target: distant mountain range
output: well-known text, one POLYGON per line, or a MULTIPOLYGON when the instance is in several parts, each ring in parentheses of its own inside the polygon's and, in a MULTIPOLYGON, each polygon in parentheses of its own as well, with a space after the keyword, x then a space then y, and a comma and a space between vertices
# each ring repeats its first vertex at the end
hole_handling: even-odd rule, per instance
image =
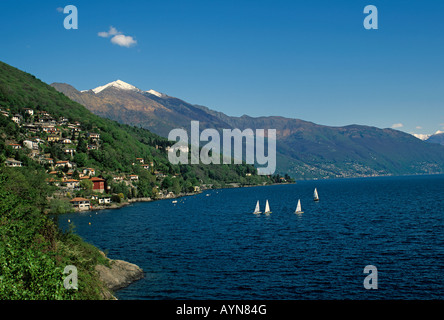
POLYGON ((430 135, 426 134, 412 134, 417 138, 430 143, 435 143, 439 144, 444 145, 444 132, 439 130, 433 134, 430 135))
POLYGON ((440 131, 438 131, 438 132, 430 136, 426 141, 431 143, 435 143, 439 144, 444 145, 444 132, 440 131))
POLYGON ((177 98, 152 90, 144 91, 120 80, 118 80, 94 89, 81 92, 68 84, 52 83, 53 87, 73 100, 78 102, 97 115, 123 123, 146 128, 164 137, 174 128, 183 128, 189 131, 191 120, 199 120, 201 130, 206 128, 225 129, 277 129, 277 171, 299 179, 338 177, 348 177, 432 173, 444 173, 444 146, 424 142, 407 133, 391 129, 381 129, 374 127, 358 125, 335 127, 321 125, 306 121, 278 116, 256 117, 247 116, 233 117, 206 107, 189 103, 177 98))

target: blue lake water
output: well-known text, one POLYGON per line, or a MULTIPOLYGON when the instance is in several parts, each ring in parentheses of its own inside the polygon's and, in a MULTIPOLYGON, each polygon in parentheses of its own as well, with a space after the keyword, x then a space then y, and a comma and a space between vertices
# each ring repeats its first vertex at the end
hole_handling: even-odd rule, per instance
POLYGON ((65 229, 69 219, 75 224, 77 233, 87 241, 108 252, 109 258, 125 260, 139 265, 145 272, 145 278, 116 293, 118 299, 387 299, 444 299, 444 175, 434 176, 385 177, 377 178, 304 181, 291 185, 213 190, 194 196, 179 198, 176 205, 170 200, 134 204, 121 209, 63 215, 59 219, 60 226, 65 229), (362 284, 366 276, 363 272, 366 265, 374 265, 378 272, 378 290, 366 290, 362 284), (272 211, 270 215, 252 215, 258 199, 263 212, 267 198, 272 211), (294 214, 297 199, 301 199, 303 214, 294 214), (313 189, 318 188, 320 202, 313 202, 313 189))

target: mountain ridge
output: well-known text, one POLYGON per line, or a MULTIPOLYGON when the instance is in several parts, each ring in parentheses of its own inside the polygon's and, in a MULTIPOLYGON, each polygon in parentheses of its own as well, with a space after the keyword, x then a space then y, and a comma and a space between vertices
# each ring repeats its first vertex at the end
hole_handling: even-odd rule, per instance
POLYGON ((438 131, 432 135, 425 140, 426 142, 430 143, 434 143, 442 145, 444 145, 444 132, 440 131, 438 131))
POLYGON ((67 89, 66 85, 54 83, 55 88, 99 115, 123 123, 139 126, 165 137, 173 128, 183 128, 189 131, 191 121, 198 120, 201 129, 212 128, 217 130, 228 129, 277 129, 277 165, 279 173, 287 173, 298 179, 326 178, 431 173, 444 173, 444 147, 422 141, 409 134, 389 128, 384 129, 356 124, 339 127, 326 126, 299 119, 288 118, 281 116, 269 116, 253 117, 246 115, 234 117, 198 104, 192 104, 178 98, 168 96, 160 97, 154 96, 143 91, 123 91, 110 87, 97 94, 75 92, 67 89))

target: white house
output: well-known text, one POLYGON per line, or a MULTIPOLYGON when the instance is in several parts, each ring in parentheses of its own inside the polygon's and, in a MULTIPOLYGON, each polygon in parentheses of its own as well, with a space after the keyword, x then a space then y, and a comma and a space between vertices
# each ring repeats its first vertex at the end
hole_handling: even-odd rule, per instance
POLYGON ((92 140, 96 140, 100 139, 100 134, 96 133, 87 133, 87 138, 94 139, 92 140))
POLYGON ((21 145, 19 144, 9 144, 9 146, 10 146, 14 149, 21 149, 21 145))
POLYGON ((5 162, 6 166, 11 167, 22 167, 22 162, 18 161, 14 159, 7 159, 5 162))
POLYGON ((104 198, 99 198, 98 200, 100 205, 101 204, 107 204, 111 203, 111 197, 102 197, 104 198))
POLYGON ((67 154, 70 154, 72 157, 75 152, 76 154, 76 149, 72 148, 66 148, 65 150, 64 148, 64 152, 67 154))
POLYGON ((34 115, 34 110, 30 108, 24 108, 25 113, 31 115, 31 116, 34 115))
POLYGON ((38 150, 39 144, 38 146, 38 142, 34 142, 30 140, 24 140, 23 142, 23 146, 29 149, 34 150, 38 150))
POLYGON ((82 170, 83 174, 91 176, 95 176, 95 169, 91 168, 86 168, 82 170))
POLYGON ((13 121, 18 124, 20 124, 21 120, 22 117, 19 115, 17 114, 12 117, 12 121, 13 121))
POLYGON ((91 207, 90 202, 89 200, 84 198, 78 197, 79 198, 75 198, 70 201, 74 208, 80 211, 89 210, 90 210, 91 207))
POLYGON ((68 166, 68 168, 73 168, 73 164, 68 161, 57 161, 55 165, 55 167, 63 167, 68 166))

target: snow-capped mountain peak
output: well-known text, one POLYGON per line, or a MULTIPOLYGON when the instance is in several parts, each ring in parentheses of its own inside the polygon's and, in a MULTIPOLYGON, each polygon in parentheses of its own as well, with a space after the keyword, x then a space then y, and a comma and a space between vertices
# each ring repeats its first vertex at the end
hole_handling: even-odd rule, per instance
MULTIPOLYGON (((136 87, 132 85, 121 80, 116 80, 105 85, 92 89, 92 91, 96 94, 97 94, 106 89, 110 87, 111 87, 122 90, 127 90, 136 91, 142 93, 146 93, 160 97, 158 98, 166 97, 166 95, 152 89, 147 91, 143 91, 136 87)), ((88 90, 84 90, 80 92, 86 92, 90 90, 88 90)))
POLYGON ((112 87, 123 90, 131 90, 138 91, 140 90, 136 87, 132 85, 120 80, 116 80, 103 86, 100 86, 94 89, 91 90, 96 94, 102 91, 107 88, 112 87))
POLYGON ((146 92, 153 95, 154 95, 158 97, 162 97, 165 96, 165 95, 152 89, 147 91, 146 92))
POLYGON ((412 133, 412 135, 419 139, 423 140, 424 141, 425 141, 434 136, 440 135, 444 133, 444 131, 441 131, 439 130, 437 131, 433 134, 418 134, 412 133))

